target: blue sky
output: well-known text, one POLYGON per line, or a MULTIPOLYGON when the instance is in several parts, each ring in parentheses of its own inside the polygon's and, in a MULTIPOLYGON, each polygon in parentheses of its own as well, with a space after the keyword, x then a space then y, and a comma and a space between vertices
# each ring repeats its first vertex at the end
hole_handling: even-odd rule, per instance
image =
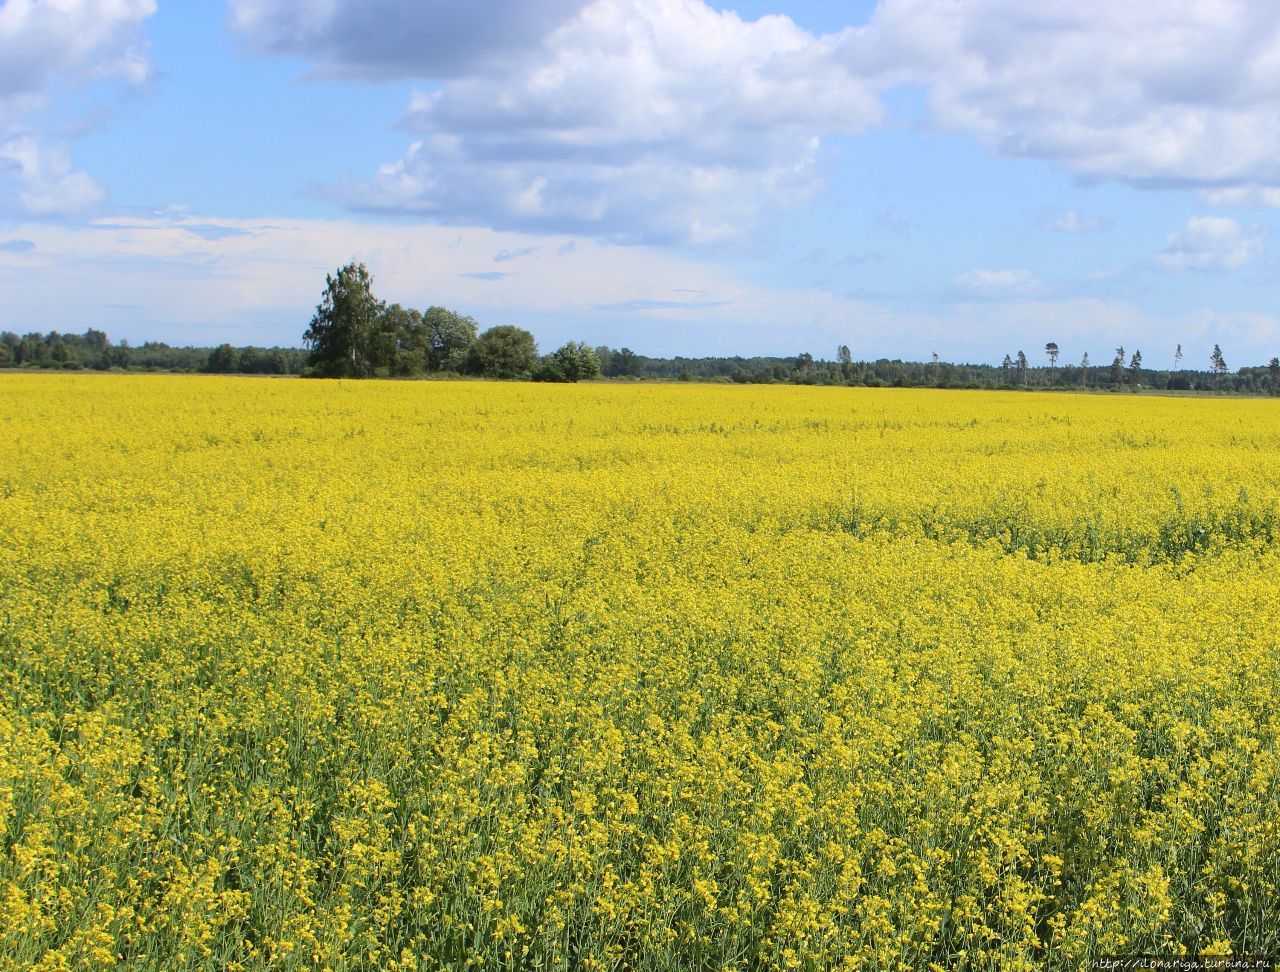
POLYGON ((4 0, 0 23, 0 328, 20 331, 98 327, 136 342, 298 344, 330 270, 352 258, 369 264, 380 297, 420 308, 440 303, 492 324, 528 326, 546 350, 572 338, 659 354, 833 354, 842 343, 858 356, 989 361, 1057 341, 1066 360, 1108 361, 1119 344, 1160 365, 1179 343, 1202 365, 1218 342, 1232 367, 1280 355, 1278 216, 1280 185, 1280 12, 1269 5, 1185 0, 1146 6, 1073 0, 884 0, 878 3, 705 3, 700 0, 327 0, 4 0))

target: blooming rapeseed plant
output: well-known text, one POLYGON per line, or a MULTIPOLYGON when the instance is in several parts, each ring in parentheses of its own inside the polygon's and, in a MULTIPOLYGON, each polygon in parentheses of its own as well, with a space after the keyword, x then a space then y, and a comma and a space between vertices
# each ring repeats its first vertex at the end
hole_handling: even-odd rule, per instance
POLYGON ((13 375, 0 381, 0 955, 8 968, 400 969, 1069 969, 1100 953, 1280 952, 1280 768, 1276 616, 1280 611, 1280 404, 1263 401, 772 387, 303 382, 202 377, 13 375))

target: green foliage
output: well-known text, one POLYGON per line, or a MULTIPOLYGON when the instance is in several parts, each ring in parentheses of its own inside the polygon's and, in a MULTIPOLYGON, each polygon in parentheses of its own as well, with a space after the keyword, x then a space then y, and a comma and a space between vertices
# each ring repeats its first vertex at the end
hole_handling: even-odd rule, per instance
POLYGON ((225 343, 210 352, 206 369, 209 373, 234 373, 237 369, 239 356, 237 351, 232 345, 225 343))
POLYGON ((639 356, 629 348, 624 347, 611 352, 608 368, 604 373, 610 377, 627 377, 639 375, 640 361, 639 356))
POLYGON ((533 376, 535 381, 574 382, 599 376, 601 372, 600 362, 596 351, 584 342, 576 342, 570 341, 551 354, 544 357, 533 376))
POLYGON ((485 377, 507 379, 530 377, 538 363, 537 349, 534 337, 530 332, 514 326, 500 325, 489 329, 479 336, 470 349, 468 357, 468 371, 485 377))
POLYGON ((837 360, 841 373, 842 378, 848 381, 853 375, 853 362, 851 350, 847 345, 841 344, 837 350, 837 360))
POLYGON ((1215 344, 1212 353, 1210 357, 1215 390, 1221 389, 1222 378, 1226 375, 1228 368, 1219 344, 1215 344))
POLYGON ((1120 387, 1124 385, 1125 365, 1125 349, 1121 346, 1116 349, 1110 370, 1111 382, 1113 386, 1120 387))
POLYGON ((364 265, 351 263, 326 278, 326 291, 304 338, 310 352, 310 364, 315 375, 331 377, 370 377, 376 375, 414 376, 426 372, 461 372, 469 365, 478 327, 474 319, 434 305, 424 313, 396 304, 387 305, 372 295, 372 278, 364 265))
POLYGON ((461 372, 465 370, 470 352, 477 339, 478 326, 474 318, 461 315, 442 307, 432 306, 422 315, 425 339, 423 344, 427 370, 434 372, 461 372))
POLYGON ((364 264, 351 262, 326 278, 326 289, 303 339, 310 351, 309 363, 318 375, 333 377, 367 377, 372 375, 378 357, 386 351, 383 323, 386 306, 372 293, 372 278, 364 264))

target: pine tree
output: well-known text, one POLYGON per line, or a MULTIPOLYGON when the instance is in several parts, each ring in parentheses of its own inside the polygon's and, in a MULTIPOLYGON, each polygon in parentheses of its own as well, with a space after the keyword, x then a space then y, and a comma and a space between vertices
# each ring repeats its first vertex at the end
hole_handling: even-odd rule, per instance
POLYGON ((1227 372, 1227 365, 1219 345, 1215 343, 1211 356, 1212 372, 1214 377, 1215 389, 1220 391, 1223 377, 1227 372))

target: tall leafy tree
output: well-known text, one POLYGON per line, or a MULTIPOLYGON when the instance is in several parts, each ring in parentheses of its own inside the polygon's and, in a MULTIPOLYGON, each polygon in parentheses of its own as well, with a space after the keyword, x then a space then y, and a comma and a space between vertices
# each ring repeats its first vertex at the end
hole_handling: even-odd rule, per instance
POLYGON ((387 369, 390 373, 402 376, 410 376, 422 372, 426 367, 427 354, 426 345, 427 341, 422 316, 418 311, 396 303, 386 307, 381 320, 377 343, 378 365, 387 369))
POLYGON ((837 361, 843 378, 847 380, 852 376, 853 369, 851 351, 847 345, 842 344, 837 347, 837 361))
POLYGON ((570 342, 543 358, 534 376, 534 380, 561 382, 573 382, 596 377, 602 372, 596 351, 584 342, 570 342))
POLYGON ((332 377, 369 377, 373 372, 377 352, 377 337, 386 306, 372 293, 372 277, 364 264, 352 262, 342 267, 334 275, 327 275, 325 291, 304 337, 309 353, 309 364, 317 374, 332 377))
POLYGON ((560 350, 565 353, 567 373, 571 374, 574 381, 591 379, 597 377, 601 374, 601 368, 599 360, 593 348, 584 342, 570 342, 560 350))
POLYGON ((606 373, 612 376, 635 376, 638 372, 639 366, 638 355, 629 348, 624 347, 614 352, 610 364, 610 370, 606 373))
POLYGON ((422 318, 426 339, 425 346, 428 369, 432 371, 448 371, 461 372, 466 366, 468 356, 477 338, 477 323, 471 316, 464 316, 442 307, 432 306, 423 313, 422 318))
POLYGON ((528 378, 537 365, 538 357, 535 339, 531 333, 518 327, 504 325, 490 328, 480 335, 470 349, 467 368, 474 373, 495 378, 528 378))
POLYGON ((222 374, 233 373, 237 371, 239 362, 238 350, 228 343, 225 343, 212 350, 209 354, 206 369, 209 373, 222 374))

